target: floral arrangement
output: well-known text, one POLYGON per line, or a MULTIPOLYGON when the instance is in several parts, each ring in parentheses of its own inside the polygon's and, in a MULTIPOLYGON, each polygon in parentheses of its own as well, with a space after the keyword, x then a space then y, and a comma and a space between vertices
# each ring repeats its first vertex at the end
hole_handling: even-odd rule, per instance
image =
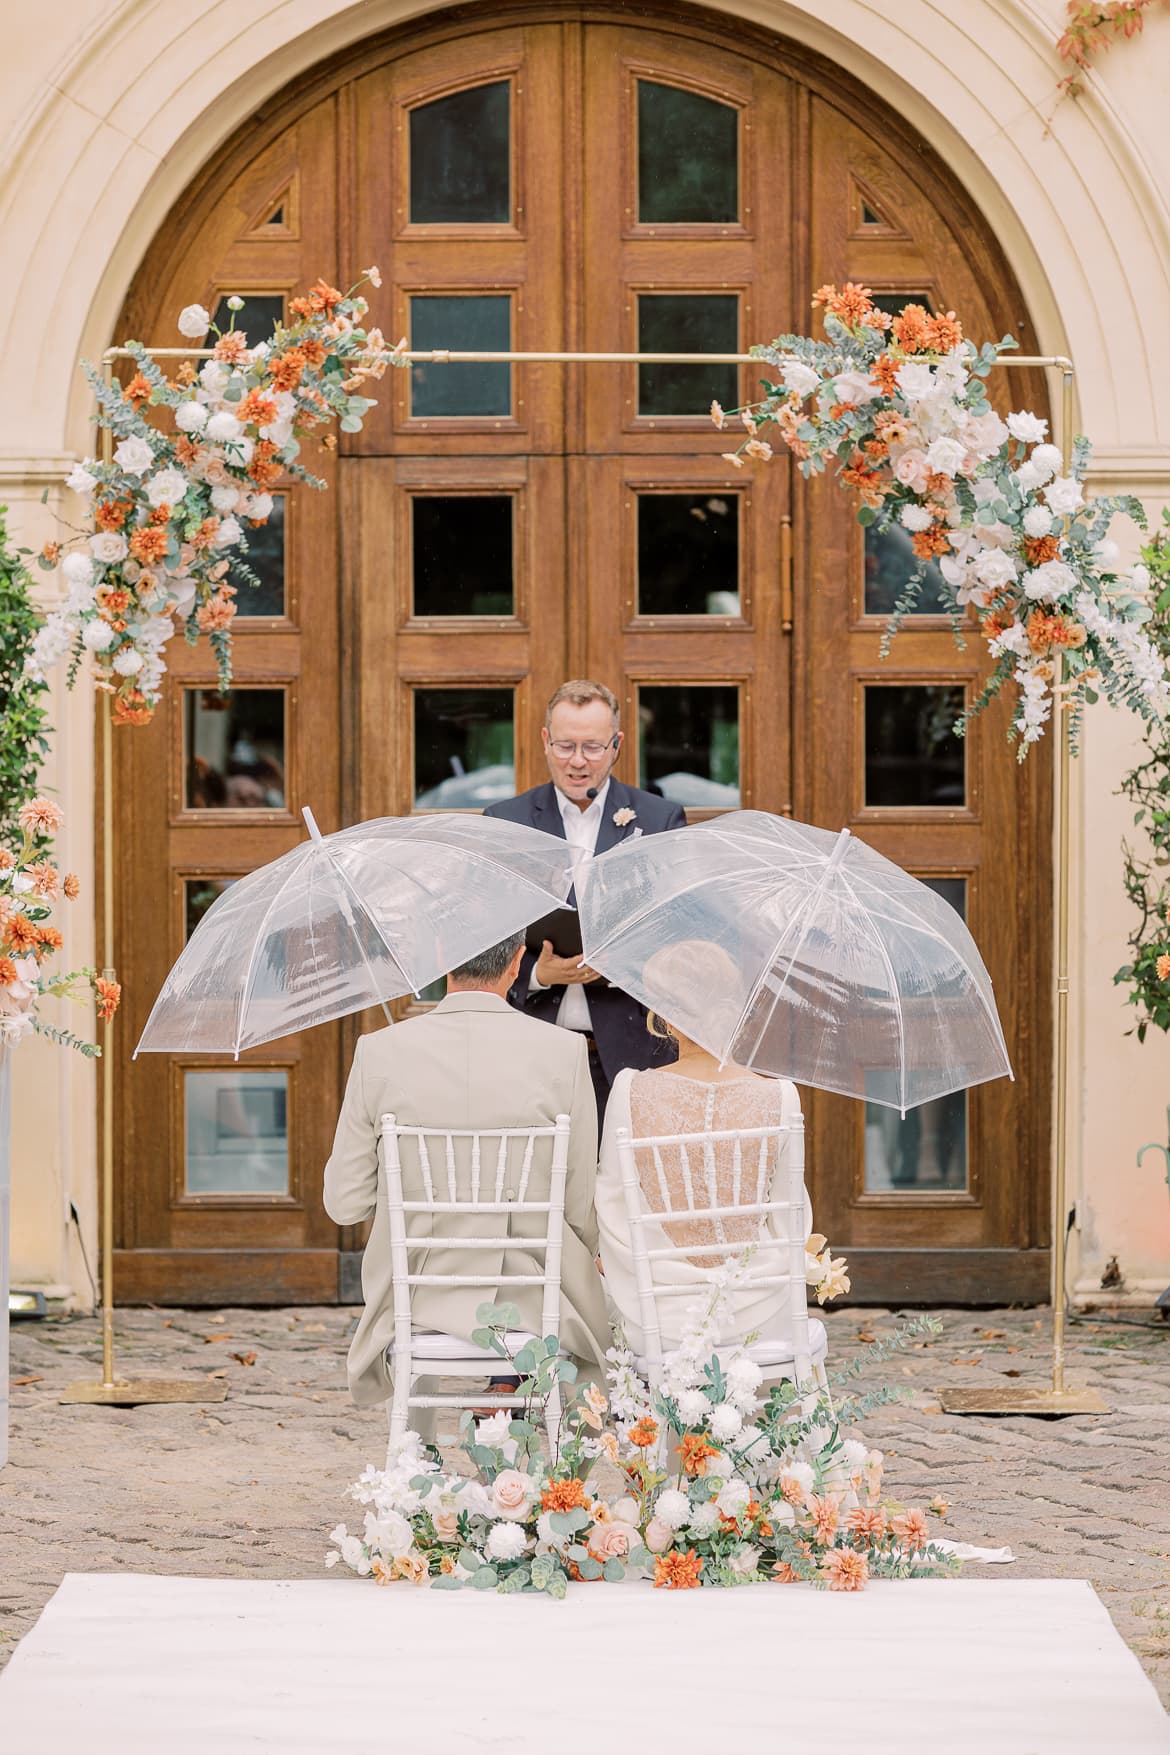
MULTIPOLYGON (((349 1495, 366 1508, 361 1535, 337 1525, 325 1565, 343 1563, 360 1576, 446 1588, 537 1591, 562 1599, 572 1581, 619 1581, 629 1572, 651 1578, 655 1588, 729 1587, 758 1582, 803 1582, 837 1591, 860 1591, 867 1579, 951 1574, 958 1568, 946 1545, 930 1539, 925 1512, 882 1502, 882 1454, 841 1433, 841 1425, 900 1394, 883 1388, 838 1406, 814 1385, 781 1384, 760 1402, 761 1372, 747 1350, 718 1348, 720 1308, 739 1270, 724 1272, 653 1389, 638 1375, 627 1349, 611 1350, 608 1399, 596 1385, 586 1388, 565 1413, 551 1456, 543 1454, 538 1407, 546 1403, 553 1373, 567 1380, 575 1368, 558 1358, 555 1336, 530 1342, 512 1358, 525 1402, 522 1417, 463 1415, 461 1448, 470 1473, 446 1471, 437 1452, 412 1431, 397 1442, 385 1470, 367 1469, 349 1495), (590 1484, 599 1460, 617 1487, 608 1493, 590 1484)), ((513 1306, 481 1306, 476 1341, 511 1359, 504 1337, 519 1315, 513 1306)), ((869 1353, 866 1362, 886 1356, 938 1321, 924 1316, 869 1353)), ((860 1359, 834 1376, 839 1385, 862 1370, 860 1359)))
MULTIPOLYGON (((231 326, 222 332, 199 304, 186 307, 177 319, 180 332, 198 346, 213 334, 212 355, 199 369, 186 360, 170 379, 141 344, 128 344, 136 369, 128 384, 106 383, 91 366, 84 368, 97 398, 99 423, 117 439, 111 462, 88 460, 75 466, 65 485, 92 501, 91 526, 67 543, 49 542, 40 556, 43 567, 62 570, 66 592, 64 604, 49 615, 35 642, 29 669, 37 677, 67 657, 71 685, 84 655, 91 654, 98 688, 112 694, 115 723, 145 724, 158 704, 165 669, 164 648, 179 626, 191 645, 206 632, 215 651, 222 690, 231 678, 231 631, 237 593, 229 572, 255 583, 240 555, 246 552, 245 525, 261 526, 272 514, 272 488, 285 476, 324 487, 300 462, 304 436, 336 420, 342 432, 357 432, 374 400, 357 392, 400 360, 406 341, 388 349, 380 331, 361 327, 369 306, 358 290, 367 282, 380 286, 378 270, 370 267, 346 294, 318 280, 307 295, 291 300, 292 322, 253 347, 233 323, 243 300, 230 298, 231 326), (168 411, 165 426, 146 418, 151 410, 168 411)), ((330 432, 321 439, 327 450, 338 442, 330 432)))
MULTIPOLYGON (((1149 850, 1144 857, 1123 841, 1124 881, 1127 896, 1140 913, 1128 942, 1132 959, 1115 972, 1114 983, 1127 989, 1127 1003, 1137 1008, 1137 1020, 1131 1031, 1143 1042, 1150 1027, 1170 1031, 1170 867, 1170 728, 1154 723, 1143 727, 1147 754, 1123 779, 1120 790, 1135 806, 1134 823, 1148 839, 1149 850)), ((1156 595, 1151 629, 1165 650, 1170 648, 1170 508, 1163 508, 1161 527, 1141 552, 1142 562, 1149 572, 1156 595)))
MULTIPOLYGON (((1083 704, 1101 696, 1156 722, 1170 707, 1166 658, 1144 630, 1152 615, 1148 571, 1141 563, 1123 572, 1108 526, 1119 511, 1144 525, 1142 504, 1132 497, 1109 496, 1085 501, 1082 482, 1091 454, 1085 439, 1075 441, 1069 475, 1042 419, 1024 410, 1002 419, 988 403, 985 379, 1012 338, 976 349, 952 312, 938 317, 910 303, 893 319, 875 306, 866 287, 821 287, 813 304, 825 307, 825 341, 788 335, 752 351, 777 370, 758 401, 738 411, 748 436, 726 460, 742 468, 747 457, 767 461, 773 449, 760 433, 773 426, 808 476, 835 464, 841 480, 860 494, 859 522, 884 529, 897 522, 909 534, 918 564, 889 621, 883 653, 921 591, 927 564, 938 563, 958 644, 970 610, 995 664, 983 691, 956 726, 957 732, 1010 682, 1020 691, 1012 726, 1020 760, 1041 736, 1057 701, 1069 715, 1074 748, 1083 704)), ((720 428, 730 417, 715 403, 711 415, 720 428)))
POLYGON ((87 968, 67 974, 45 974, 45 961, 63 946, 62 934, 50 922, 54 903, 62 896, 72 902, 80 892, 79 880, 72 874, 62 876, 52 860, 51 837, 63 826, 63 813, 51 800, 38 796, 21 806, 17 815, 18 839, 7 837, 11 844, 0 843, 0 1044, 15 1045, 31 1030, 93 1058, 101 1049, 40 1017, 37 1005, 42 998, 79 999, 95 993, 99 1019, 106 1022, 115 1014, 120 998, 120 986, 87 968))

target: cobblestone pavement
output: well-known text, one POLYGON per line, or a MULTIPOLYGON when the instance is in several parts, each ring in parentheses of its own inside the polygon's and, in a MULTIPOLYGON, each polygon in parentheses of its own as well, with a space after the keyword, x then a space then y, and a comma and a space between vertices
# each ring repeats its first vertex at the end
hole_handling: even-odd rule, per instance
MULTIPOLYGON (((216 1374, 230 1385, 225 1403, 113 1409, 57 1405, 56 1394, 70 1380, 100 1376, 99 1328, 92 1318, 64 1318, 13 1326, 11 1459, 0 1475, 0 1664, 29 1628, 66 1571, 132 1571, 241 1577, 328 1578, 322 1567, 326 1533, 349 1509, 341 1494, 368 1461, 380 1461, 385 1441, 384 1411, 354 1409, 345 1390, 344 1357, 353 1310, 325 1309, 119 1312, 119 1369, 127 1377, 216 1374)), ((1046 1382, 1047 1313, 944 1311, 942 1333, 915 1341, 906 1353, 866 1370, 860 1382, 899 1381, 907 1399, 868 1416, 865 1435, 887 1455, 886 1485, 893 1498, 920 1503, 939 1493, 950 1502, 948 1534, 980 1544, 1010 1544, 1018 1558, 1011 1568, 971 1566, 969 1577, 1087 1577, 1170 1706, 1170 1331, 1088 1321, 1072 1328, 1067 1381, 1100 1388, 1114 1410, 1106 1417, 1045 1420, 948 1417, 938 1410, 938 1386, 1046 1382)), ((839 1363, 894 1330, 889 1312, 847 1310, 828 1315, 831 1357, 839 1363)))

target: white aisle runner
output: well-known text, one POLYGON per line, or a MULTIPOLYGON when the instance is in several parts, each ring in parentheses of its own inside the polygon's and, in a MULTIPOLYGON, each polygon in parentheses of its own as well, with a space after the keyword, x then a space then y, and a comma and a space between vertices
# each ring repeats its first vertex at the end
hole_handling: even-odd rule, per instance
POLYGON ((58 1755, 241 1755, 248 1750, 284 1755, 447 1755, 466 1750, 540 1751, 542 1755, 604 1755, 604 1751, 808 1751, 831 1755, 1167 1755, 1170 1719, 1088 1583, 1077 1581, 929 1581, 873 1584, 855 1596, 784 1585, 669 1593, 634 1583, 571 1589, 566 1601, 430 1591, 341 1579, 284 1583, 120 1575, 68 1575, 0 1680, 0 1749, 58 1755))

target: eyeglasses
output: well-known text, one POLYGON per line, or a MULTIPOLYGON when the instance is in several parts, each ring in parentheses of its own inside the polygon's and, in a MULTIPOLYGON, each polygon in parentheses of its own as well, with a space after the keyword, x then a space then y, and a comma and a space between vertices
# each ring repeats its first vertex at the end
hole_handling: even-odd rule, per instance
POLYGON ((618 746, 619 738, 616 736, 606 743, 590 742, 579 744, 573 741, 561 739, 551 741, 549 747, 559 760, 569 760, 579 751, 586 761, 596 762, 602 759, 610 749, 618 746))

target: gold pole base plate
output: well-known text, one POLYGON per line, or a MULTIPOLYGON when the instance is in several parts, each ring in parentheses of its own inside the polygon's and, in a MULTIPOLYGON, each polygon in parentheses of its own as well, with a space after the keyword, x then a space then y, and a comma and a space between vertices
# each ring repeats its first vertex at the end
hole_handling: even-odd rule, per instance
POLYGON ((1098 1392, 1091 1389, 1052 1390, 1016 1386, 976 1388, 964 1386, 936 1391, 942 1411, 949 1414, 998 1416, 1019 1415, 1043 1418, 1056 1418, 1074 1415, 1102 1415, 1111 1411, 1098 1392))
POLYGON ((86 1404, 129 1407, 150 1404, 175 1403, 216 1403, 226 1400, 228 1389, 226 1382, 207 1379, 140 1379, 119 1381, 109 1384, 98 1381, 70 1383, 58 1397, 59 1404, 86 1404))

